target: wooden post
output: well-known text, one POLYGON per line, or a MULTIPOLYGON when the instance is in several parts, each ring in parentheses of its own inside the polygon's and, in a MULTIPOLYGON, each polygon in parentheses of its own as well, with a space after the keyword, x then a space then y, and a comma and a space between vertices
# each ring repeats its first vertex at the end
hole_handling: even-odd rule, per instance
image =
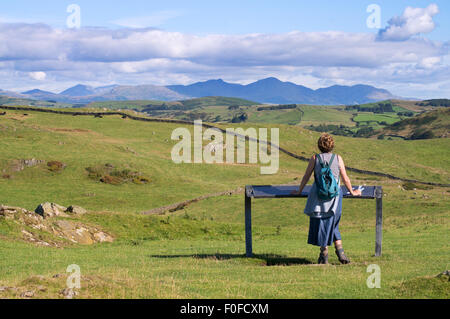
POLYGON ((376 189, 375 193, 376 197, 376 229, 375 250, 375 256, 381 256, 382 250, 382 197, 383 195, 381 186, 377 186, 376 189))
POLYGON ((251 214, 251 198, 252 197, 248 196, 247 191, 245 191, 245 230, 246 250, 246 256, 248 257, 252 257, 253 253, 252 252, 252 235, 251 214))

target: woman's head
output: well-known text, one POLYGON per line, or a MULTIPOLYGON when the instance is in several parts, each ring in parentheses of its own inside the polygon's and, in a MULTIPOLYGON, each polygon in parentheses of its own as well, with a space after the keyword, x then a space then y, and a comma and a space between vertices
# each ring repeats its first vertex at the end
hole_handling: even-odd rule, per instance
POLYGON ((333 137, 329 134, 325 133, 323 133, 318 140, 318 146, 319 150, 323 153, 327 153, 332 151, 334 147, 334 141, 333 137))

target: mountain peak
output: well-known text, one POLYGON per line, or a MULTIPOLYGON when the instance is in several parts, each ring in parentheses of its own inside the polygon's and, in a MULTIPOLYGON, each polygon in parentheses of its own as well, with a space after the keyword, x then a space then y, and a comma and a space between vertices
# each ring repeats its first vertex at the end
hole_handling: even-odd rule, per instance
POLYGON ((265 78, 255 82, 255 83, 262 82, 266 82, 279 83, 283 83, 282 81, 275 77, 267 77, 269 78, 265 78))
POLYGON ((307 87, 286 81, 282 81, 275 77, 268 77, 246 85, 226 82, 220 78, 184 85, 159 86, 151 85, 111 85, 100 87, 94 87, 82 84, 78 84, 58 94, 37 90, 24 92, 25 96, 41 100, 50 100, 81 103, 96 101, 117 100, 150 99, 173 101, 190 98, 212 96, 233 97, 256 101, 263 103, 284 104, 340 105, 345 104, 360 104, 385 100, 395 97, 389 91, 368 85, 360 84, 349 86, 337 85, 313 90, 307 87))
POLYGON ((206 83, 215 83, 219 84, 226 83, 224 80, 220 79, 213 79, 203 82, 206 83))
POLYGON ((304 86, 289 82, 284 82, 275 77, 268 77, 246 85, 227 83, 220 79, 194 83, 186 86, 180 85, 167 87, 178 93, 193 97, 217 96, 236 97, 265 103, 286 104, 292 103, 307 104, 322 104, 326 105, 341 104, 350 104, 374 102, 386 99, 392 96, 388 91, 380 89, 367 85, 346 86, 340 85, 335 85, 330 87, 313 90, 304 86))
POLYGON ((91 95, 95 93, 95 89, 89 86, 81 84, 78 84, 60 93, 61 95, 72 96, 84 96, 91 95))
POLYGON ((38 89, 32 89, 34 90, 25 91, 27 92, 22 92, 22 94, 30 95, 37 94, 54 94, 51 92, 45 91, 38 89))

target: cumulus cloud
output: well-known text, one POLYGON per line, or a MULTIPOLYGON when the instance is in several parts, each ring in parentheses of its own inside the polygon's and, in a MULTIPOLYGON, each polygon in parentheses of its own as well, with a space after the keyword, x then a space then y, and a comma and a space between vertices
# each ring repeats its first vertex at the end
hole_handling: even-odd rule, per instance
POLYGON ((153 60, 165 61, 170 60, 181 65, 180 61, 185 61, 184 65, 227 66, 251 67, 256 66, 347 66, 376 67, 390 63, 412 63, 431 56, 440 56, 445 49, 443 45, 422 39, 411 39, 403 43, 377 42, 372 34, 336 32, 294 32, 279 34, 211 35, 201 36, 151 29, 126 29, 122 30, 94 29, 71 30, 67 29, 54 29, 44 25, 20 25, 0 25, 0 61, 31 61, 45 64, 50 68, 77 62, 127 63, 153 60))
POLYGON ((31 79, 38 81, 42 81, 46 79, 46 73, 44 72, 30 72, 29 75, 31 79))
MULTIPOLYGON (((407 8, 402 16, 393 18, 386 29, 379 34, 339 32, 295 32, 272 34, 255 33, 235 35, 221 34, 197 35, 146 28, 134 29, 130 28, 114 29, 97 28, 65 29, 54 28, 44 24, 0 24, 0 71, 10 75, 7 80, 25 83, 33 87, 36 80, 53 79, 44 83, 50 87, 79 82, 94 84, 156 84, 163 85, 192 82, 214 78, 222 78, 229 81, 244 83, 274 75, 285 81, 291 81, 315 88, 336 83, 345 84, 365 83, 382 87, 387 83, 434 83, 447 80, 450 44, 412 36, 434 28, 432 17, 438 9, 432 6, 422 9, 407 8), (402 39, 402 41, 378 41, 382 36, 384 40, 402 39), (31 82, 20 81, 21 76, 31 82)), ((8 82, 0 78, 0 87, 5 88, 8 82)))
POLYGON ((423 33, 428 33, 434 30, 435 24, 432 17, 439 13, 439 7, 435 4, 431 4, 425 8, 419 8, 407 7, 401 16, 394 17, 388 21, 388 26, 384 29, 380 30, 377 38, 381 40, 398 41, 402 41, 407 40, 416 35, 423 33))

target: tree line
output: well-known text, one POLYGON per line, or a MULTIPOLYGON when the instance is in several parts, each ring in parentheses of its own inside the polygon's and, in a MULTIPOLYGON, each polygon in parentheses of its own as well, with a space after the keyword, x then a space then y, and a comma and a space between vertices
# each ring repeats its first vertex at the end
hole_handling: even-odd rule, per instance
POLYGON ((394 105, 390 102, 381 102, 374 105, 347 105, 345 108, 346 111, 356 110, 359 112, 368 112, 379 113, 390 112, 394 112, 393 107, 394 105))

